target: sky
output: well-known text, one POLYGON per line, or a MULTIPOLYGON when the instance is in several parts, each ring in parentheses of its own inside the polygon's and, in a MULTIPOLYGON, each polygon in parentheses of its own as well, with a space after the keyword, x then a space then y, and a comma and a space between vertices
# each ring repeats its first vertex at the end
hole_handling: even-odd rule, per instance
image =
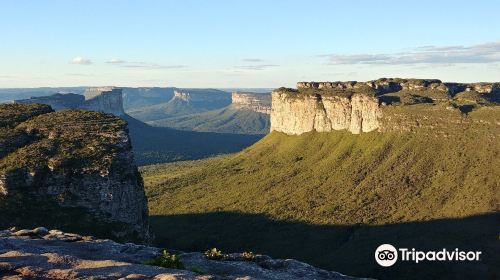
POLYGON ((347 0, 343 1, 243 0, 71 0, 0 0, 0 87, 85 86, 160 86, 229 88, 234 87, 272 88, 283 86, 293 87, 297 81, 371 80, 382 77, 431 78, 457 82, 500 81, 500 2, 491 0, 478 1, 375 1, 347 0))

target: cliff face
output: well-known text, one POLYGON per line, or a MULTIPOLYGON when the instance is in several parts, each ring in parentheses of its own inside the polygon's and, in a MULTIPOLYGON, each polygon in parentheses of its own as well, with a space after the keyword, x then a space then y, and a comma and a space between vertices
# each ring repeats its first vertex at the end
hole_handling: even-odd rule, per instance
MULTIPOLYGON (((382 131, 410 131, 434 118, 430 118, 424 114, 412 122, 404 121, 404 126, 390 120, 399 120, 412 111, 409 106, 420 104, 440 105, 439 108, 453 110, 466 114, 476 108, 490 104, 497 104, 500 100, 500 83, 444 83, 439 80, 399 79, 385 79, 363 82, 350 81, 346 82, 299 82, 296 89, 279 88, 272 93, 271 131, 278 131, 290 134, 300 134, 311 131, 325 132, 335 130, 347 130, 355 134, 377 130, 382 131), (409 109, 400 113, 396 110, 392 110, 393 107, 404 107, 409 109)), ((447 114, 446 110, 441 114, 447 114)))
POLYGON ((174 94, 173 98, 176 99, 188 102, 189 101, 191 101, 191 95, 189 93, 176 90, 174 90, 174 94))
POLYGON ((109 113, 119 116, 124 114, 122 94, 122 89, 109 88, 105 87, 106 88, 90 88, 84 93, 85 97, 85 102, 80 108, 92 111, 102 112, 109 113))
POLYGON ((278 90, 272 93, 271 131, 278 131, 290 134, 301 134, 310 131, 315 130, 319 132, 326 132, 334 130, 347 130, 355 134, 372 131, 379 128, 379 122, 380 112, 378 102, 376 98, 360 94, 356 94, 350 97, 334 96, 326 96, 316 95, 300 97, 290 97, 290 93, 278 90))
POLYGON ((238 108, 246 108, 259 113, 270 114, 271 112, 271 96, 268 94, 263 94, 244 92, 232 92, 232 105, 238 108))
POLYGON ((59 93, 48 96, 36 97, 20 100, 15 100, 14 103, 23 104, 45 104, 51 106, 55 111, 66 109, 81 109, 112 114, 119 116, 124 114, 122 93, 122 89, 117 89, 110 87, 100 87, 98 88, 90 88, 85 91, 84 96, 77 94, 67 93, 69 94, 59 94, 59 93))
POLYGON ((43 105, 12 105, 0 105, 0 115, 8 116, 8 120, 16 120, 15 115, 23 116, 20 121, 5 122, 0 129, 0 140, 9 143, 9 149, 0 154, 0 222, 1 226, 22 225, 35 225, 42 221, 50 226, 122 240, 136 240, 143 241, 149 239, 147 205, 142 179, 135 165, 125 122, 116 117, 95 112, 76 110, 61 111, 52 113, 42 110, 35 114, 26 115, 31 106, 43 105))

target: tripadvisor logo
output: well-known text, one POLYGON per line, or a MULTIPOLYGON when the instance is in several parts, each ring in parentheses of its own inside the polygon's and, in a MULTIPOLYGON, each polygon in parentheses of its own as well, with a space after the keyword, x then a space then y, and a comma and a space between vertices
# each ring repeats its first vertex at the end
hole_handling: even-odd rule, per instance
POLYGON ((401 262, 404 261, 418 263, 422 261, 479 261, 480 259, 481 251, 462 251, 457 248, 450 251, 445 248, 438 251, 419 251, 414 248, 410 249, 406 248, 401 248, 397 249, 393 246, 389 244, 383 244, 378 247, 375 252, 375 259, 378 264, 384 267, 389 267, 395 264, 398 260, 398 255, 401 262))
POLYGON ((382 267, 387 267, 391 266, 395 264, 398 258, 398 253, 395 247, 389 244, 383 244, 378 247, 375 252, 375 259, 379 265, 384 266, 382 267))

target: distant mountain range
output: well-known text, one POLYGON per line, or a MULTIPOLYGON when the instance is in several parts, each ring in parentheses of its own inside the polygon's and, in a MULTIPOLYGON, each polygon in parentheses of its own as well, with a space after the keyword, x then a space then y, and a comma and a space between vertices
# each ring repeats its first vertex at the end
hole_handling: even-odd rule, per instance
POLYGON ((171 88, 126 88, 100 87, 98 88, 73 88, 29 89, 3 90, 18 103, 36 103, 50 105, 54 110, 71 109, 85 109, 93 111, 99 111, 116 115, 127 121, 136 161, 140 165, 202 158, 214 155, 237 152, 259 140, 262 136, 267 130, 269 117, 265 115, 264 119, 253 122, 248 121, 262 114, 246 110, 231 110, 232 114, 216 117, 212 112, 226 107, 231 104, 231 93, 210 89, 200 89, 182 90, 171 88), (193 119, 213 124, 206 129, 191 129, 200 126, 193 123, 191 127, 187 127, 185 120, 183 130, 178 130, 168 127, 154 127, 141 120, 174 118, 191 114, 193 119), (226 118, 230 121, 221 121, 227 123, 233 123, 218 128, 217 122, 222 118, 226 118), (124 112, 124 107, 129 108, 128 112, 132 112, 133 117, 124 112), (80 94, 69 94, 73 89, 77 89, 80 94), (198 116, 199 112, 207 112, 206 116, 198 116), (55 91, 61 91, 65 93, 45 94, 55 91), (31 95, 26 99, 21 99, 17 96, 25 97, 31 95), (235 114, 247 117, 235 117, 235 114), (252 133, 256 131, 263 133, 252 133))
MULTIPOLYGON (((154 126, 163 127, 168 127, 182 130, 191 131, 243 134, 265 134, 269 132, 269 121, 270 103, 265 105, 266 109, 258 108, 259 104, 247 104, 243 106, 231 106, 233 102, 231 92, 242 92, 256 95, 261 94, 266 95, 270 98, 271 89, 255 88, 237 88, 217 89, 161 87, 122 87, 122 101, 123 110, 130 116, 154 126)), ((48 97, 57 94, 73 93, 77 95, 83 95, 88 87, 48 87, 46 88, 34 88, 0 89, 0 103, 23 99, 29 99, 33 97, 48 97)), ((47 104, 46 102, 39 99, 37 101, 47 104)))

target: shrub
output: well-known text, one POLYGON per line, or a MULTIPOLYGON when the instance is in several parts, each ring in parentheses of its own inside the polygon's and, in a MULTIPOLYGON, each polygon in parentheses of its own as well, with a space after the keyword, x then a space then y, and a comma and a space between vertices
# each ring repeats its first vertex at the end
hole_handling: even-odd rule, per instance
POLYGON ((209 250, 208 250, 204 253, 205 257, 212 260, 219 260, 224 258, 224 254, 219 250, 216 249, 218 248, 213 248, 209 250))
POLYGON ((167 268, 180 269, 184 269, 184 265, 183 264, 178 256, 174 254, 170 254, 167 250, 163 250, 161 255, 154 258, 145 262, 148 265, 159 266, 167 268))
POLYGON ((254 261, 256 257, 256 256, 253 252, 249 251, 246 251, 242 253, 242 256, 245 261, 254 261))

